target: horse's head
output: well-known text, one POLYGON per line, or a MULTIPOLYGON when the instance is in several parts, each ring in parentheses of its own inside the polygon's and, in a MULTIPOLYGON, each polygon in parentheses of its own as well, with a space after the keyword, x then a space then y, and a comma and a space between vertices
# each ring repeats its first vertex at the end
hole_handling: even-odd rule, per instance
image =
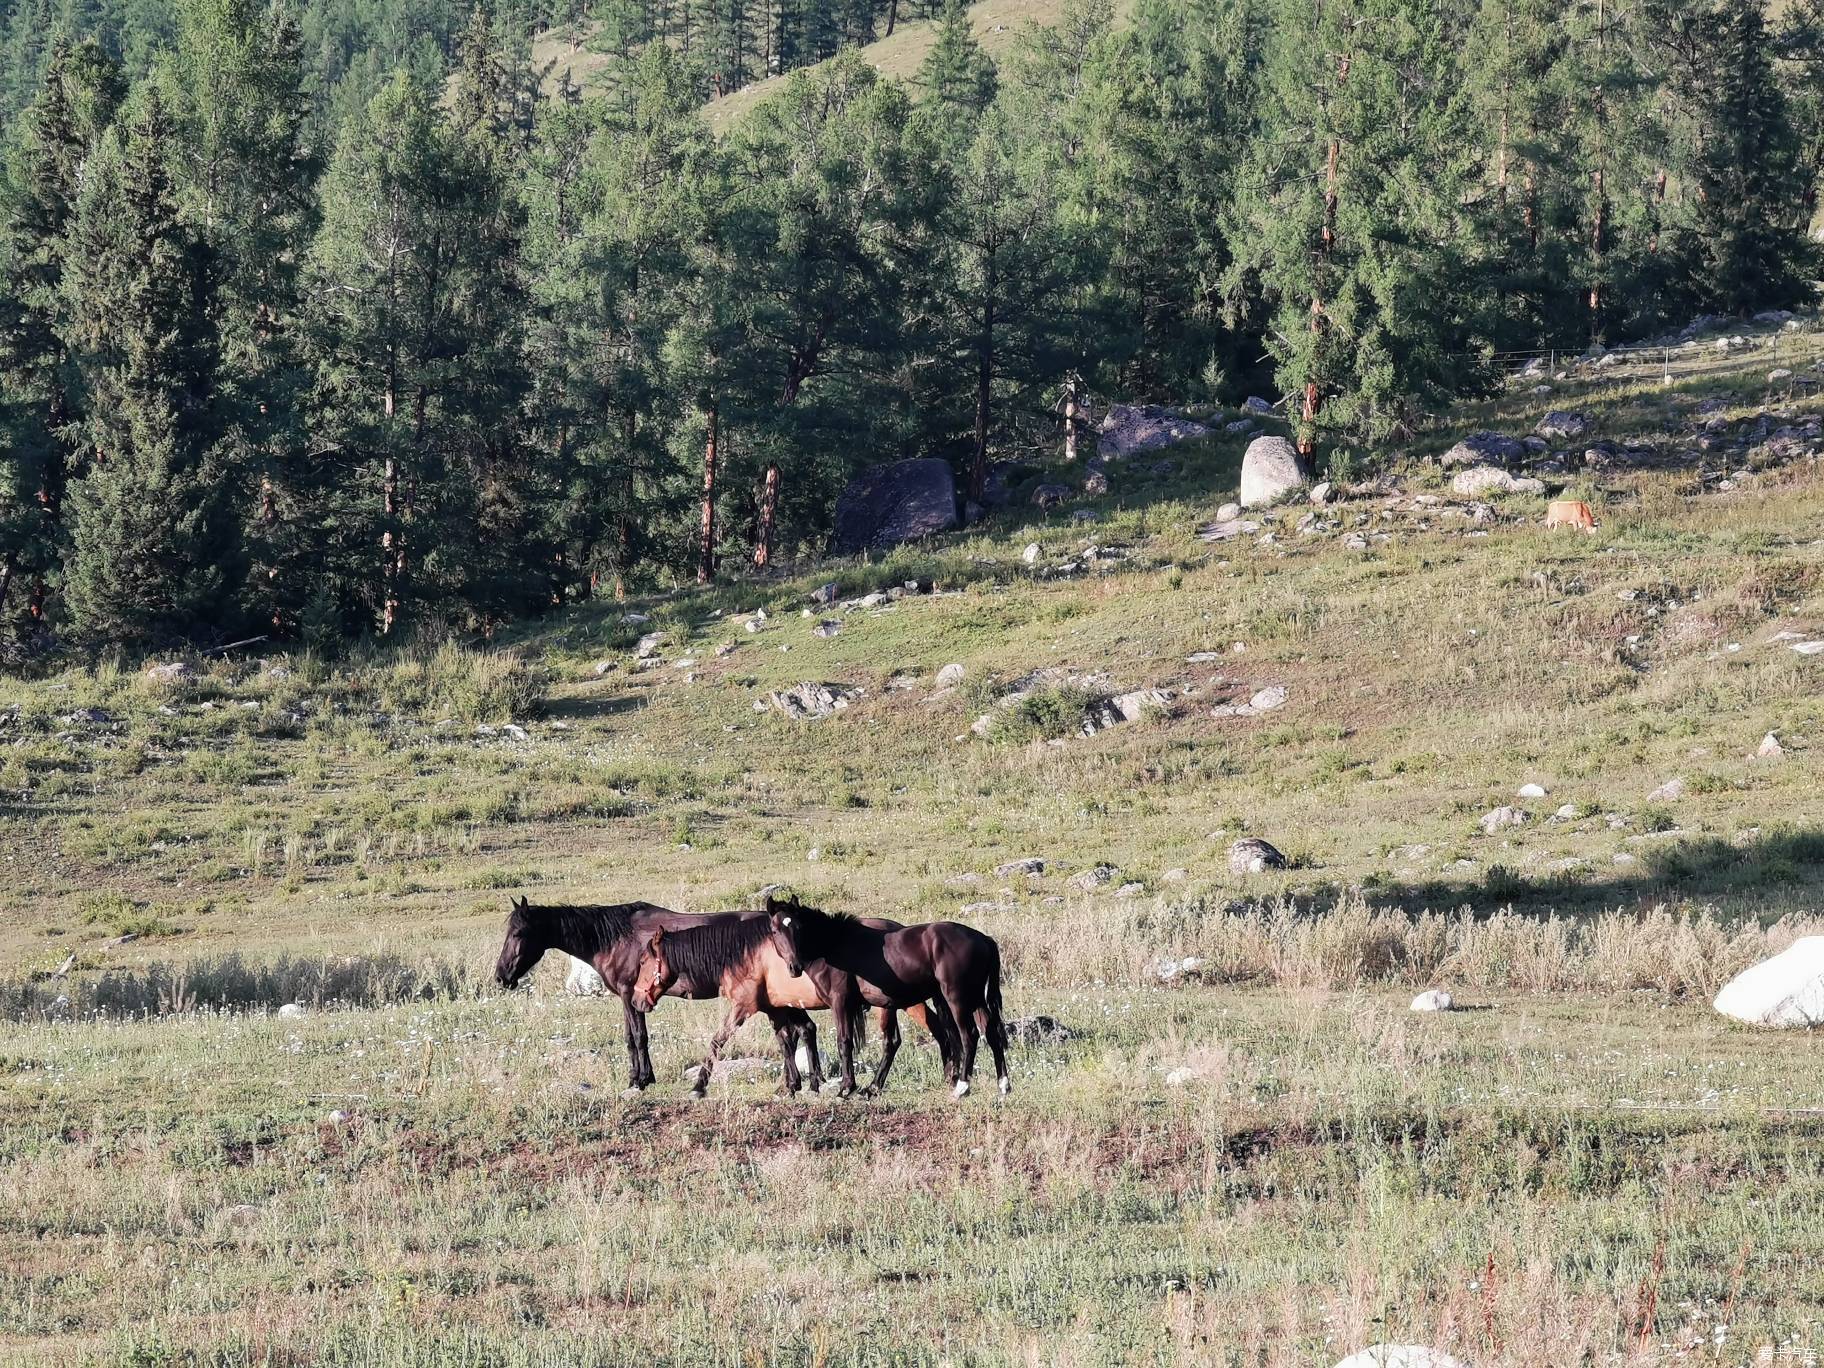
POLYGON ((802 947, 802 939, 805 926, 804 908, 795 895, 782 900, 769 894, 765 900, 773 946, 784 962, 789 973, 795 977, 804 974, 803 962, 806 957, 802 947))
POLYGON ((655 1008, 677 977, 666 955, 664 945, 665 934, 662 928, 655 931, 642 954, 637 970, 631 999, 638 1010, 649 1012, 655 1008))
POLYGON ((542 938, 527 899, 513 899, 496 971, 497 981, 505 988, 511 990, 520 984, 550 946, 542 938))

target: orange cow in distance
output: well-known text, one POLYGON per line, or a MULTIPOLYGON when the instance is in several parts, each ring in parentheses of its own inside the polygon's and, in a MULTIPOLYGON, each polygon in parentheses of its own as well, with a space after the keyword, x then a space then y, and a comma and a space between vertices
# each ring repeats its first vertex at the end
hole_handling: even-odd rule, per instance
POLYGON ((1547 528, 1570 527, 1592 532, 1596 529, 1597 523, 1592 510, 1587 502, 1565 500, 1551 502, 1546 517, 1547 528))

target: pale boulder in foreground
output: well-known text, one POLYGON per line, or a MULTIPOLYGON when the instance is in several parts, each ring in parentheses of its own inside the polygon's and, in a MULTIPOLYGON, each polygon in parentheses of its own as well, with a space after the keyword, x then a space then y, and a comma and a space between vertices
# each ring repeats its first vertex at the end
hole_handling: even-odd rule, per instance
POLYGON ((1452 1010, 1454 1006, 1454 999, 1447 990, 1429 990, 1414 997, 1410 1005, 1410 1010, 1417 1012, 1444 1012, 1452 1010))
POLYGON ((1340 1361, 1334 1368, 1469 1368, 1464 1362, 1441 1351, 1424 1346, 1404 1345, 1375 1345, 1357 1352, 1340 1361))
POLYGON ((1795 941, 1787 950, 1736 975, 1717 995, 1713 1004, 1718 1012, 1748 1024, 1775 1027, 1806 1027, 1824 1024, 1824 936, 1810 936, 1795 941))
POLYGON ((1311 472, 1293 444, 1284 437, 1263 435, 1250 443, 1244 456, 1240 479, 1239 503, 1245 509, 1272 504, 1311 479, 1311 472))
POLYGON ((587 961, 567 956, 571 960, 565 986, 567 993, 582 996, 604 995, 607 991, 605 982, 597 970, 587 961))

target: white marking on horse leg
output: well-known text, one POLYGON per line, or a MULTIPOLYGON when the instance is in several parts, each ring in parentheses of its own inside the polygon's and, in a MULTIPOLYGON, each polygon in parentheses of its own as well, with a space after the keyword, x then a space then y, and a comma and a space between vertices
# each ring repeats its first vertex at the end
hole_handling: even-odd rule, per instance
POLYGON ((1005 1075, 1001 1075, 998 1084, 1001 1095, 1005 1096, 1009 1094, 1011 1090, 1010 1078, 1005 1075))
POLYGON ((811 1069, 811 1056, 807 1046, 801 1043, 797 1047, 795 1054, 795 1064, 801 1073, 809 1073, 811 1069))
POLYGON ((970 1092, 970 1082, 966 1079, 958 1079, 955 1085, 954 1092, 954 1096, 959 1099, 964 1097, 970 1092))

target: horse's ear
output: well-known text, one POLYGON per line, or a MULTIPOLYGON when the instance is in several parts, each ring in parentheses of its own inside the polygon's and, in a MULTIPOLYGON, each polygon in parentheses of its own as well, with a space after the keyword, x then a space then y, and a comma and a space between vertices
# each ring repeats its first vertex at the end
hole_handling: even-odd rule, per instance
POLYGON ((655 954, 660 953, 665 934, 663 928, 655 930, 649 942, 649 950, 655 954))
POLYGON ((510 899, 512 910, 522 913, 526 911, 528 907, 528 902, 526 898, 521 897, 510 899))

